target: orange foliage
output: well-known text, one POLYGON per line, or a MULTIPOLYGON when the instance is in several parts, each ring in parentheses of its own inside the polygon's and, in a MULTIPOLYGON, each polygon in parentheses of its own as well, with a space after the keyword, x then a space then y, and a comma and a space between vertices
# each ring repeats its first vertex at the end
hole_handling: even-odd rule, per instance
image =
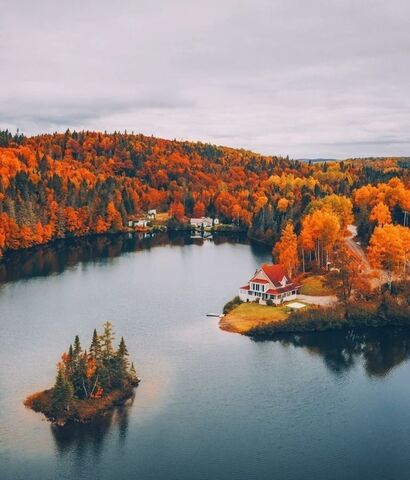
POLYGON ((292 277, 295 270, 299 262, 298 257, 298 243, 296 234, 295 234, 293 225, 291 223, 287 224, 282 233, 280 240, 276 245, 273 252, 277 254, 278 256, 279 263, 284 266, 289 276, 292 277))
MULTIPOLYGON (((313 214, 316 209, 328 214, 327 222, 335 225, 337 236, 342 236, 352 219, 349 196, 353 198, 352 185, 358 187, 354 195, 355 207, 372 209, 382 201, 395 216, 403 213, 403 224, 407 223, 410 210, 409 169, 397 159, 332 162, 324 164, 310 164, 273 156, 264 156, 248 151, 191 142, 179 142, 125 133, 70 132, 40 135, 35 137, 13 136, 0 131, 0 255, 5 251, 46 243, 54 238, 123 231, 129 219, 154 208, 162 212, 168 211, 179 221, 185 221, 187 217, 211 215, 220 218, 222 223, 233 223, 250 229, 251 236, 274 243, 284 224, 292 221, 298 233, 302 218, 313 214), (392 178, 385 184, 369 185, 369 171, 373 178, 392 178)), ((332 235, 326 233, 325 219, 314 218, 303 220, 300 242, 308 252, 331 251, 332 235), (315 225, 307 227, 311 219, 315 225)))

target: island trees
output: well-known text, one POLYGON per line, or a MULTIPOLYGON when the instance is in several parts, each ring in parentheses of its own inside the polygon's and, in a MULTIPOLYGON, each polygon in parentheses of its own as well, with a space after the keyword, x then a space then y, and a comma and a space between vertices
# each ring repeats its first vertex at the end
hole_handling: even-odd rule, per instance
POLYGON ((54 387, 52 391, 51 404, 51 410, 53 415, 57 417, 64 411, 69 411, 72 398, 74 392, 72 383, 68 380, 63 363, 58 363, 58 371, 54 387))
POLYGON ((57 418, 68 414, 75 401, 78 410, 78 400, 86 402, 90 400, 103 399, 116 391, 123 392, 128 395, 139 382, 134 365, 129 363, 129 354, 123 337, 117 348, 113 347, 114 334, 111 322, 106 322, 101 336, 94 330, 91 343, 88 352, 82 349, 79 337, 75 337, 73 345, 69 346, 68 352, 64 352, 57 366, 57 374, 54 386, 51 390, 51 399, 50 406, 43 412, 57 418))

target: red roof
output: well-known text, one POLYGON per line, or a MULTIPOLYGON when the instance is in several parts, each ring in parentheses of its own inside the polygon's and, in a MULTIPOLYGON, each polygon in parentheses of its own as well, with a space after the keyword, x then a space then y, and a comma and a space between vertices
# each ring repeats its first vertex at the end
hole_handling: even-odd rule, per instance
POLYGON ((276 289, 270 289, 265 292, 265 293, 275 295, 275 294, 279 294, 299 289, 302 286, 300 285, 291 284, 284 287, 280 287, 276 289))
POLYGON ((256 278, 252 278, 250 281, 250 282, 264 284, 269 283, 268 280, 256 278))
POLYGON ((240 287, 240 289, 245 290, 249 290, 250 289, 249 285, 245 285, 245 286, 240 287))
POLYGON ((277 284, 281 282, 283 278, 287 276, 286 272, 283 266, 278 264, 263 264, 261 267, 264 272, 268 277, 271 281, 272 283, 277 284))

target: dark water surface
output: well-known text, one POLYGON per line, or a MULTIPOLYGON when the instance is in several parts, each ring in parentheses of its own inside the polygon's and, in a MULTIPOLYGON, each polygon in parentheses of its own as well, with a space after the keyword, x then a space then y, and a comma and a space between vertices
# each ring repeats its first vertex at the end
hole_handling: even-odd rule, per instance
POLYGON ((153 479, 157 480, 294 479, 409 479, 410 473, 410 335, 404 329, 283 336, 273 341, 256 342, 244 337, 219 331, 216 318, 205 317, 206 312, 219 311, 261 262, 269 260, 269 254, 238 242, 173 239, 158 237, 144 240, 100 238, 71 244, 63 243, 35 251, 11 255, 0 268, 0 480, 61 479, 153 479), (21 402, 29 393, 49 386, 55 375, 55 362, 77 332, 88 345, 93 328, 108 320, 112 321, 118 334, 124 336, 143 380, 132 403, 92 425, 57 430, 21 402))

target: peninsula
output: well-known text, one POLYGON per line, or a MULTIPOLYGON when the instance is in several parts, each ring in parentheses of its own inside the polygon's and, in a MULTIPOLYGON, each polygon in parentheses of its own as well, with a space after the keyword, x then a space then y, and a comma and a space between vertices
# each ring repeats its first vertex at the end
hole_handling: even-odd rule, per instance
POLYGON ((228 331, 254 336, 262 336, 277 333, 332 330, 384 326, 410 326, 410 230, 408 226, 407 211, 394 214, 380 199, 384 199, 394 205, 395 199, 407 199, 408 192, 397 178, 386 184, 380 184, 376 187, 367 186, 357 190, 354 195, 355 207, 348 197, 332 195, 312 202, 296 233, 292 222, 288 222, 283 229, 279 240, 273 247, 272 256, 278 260, 278 264, 264 264, 256 271, 247 284, 240 287, 237 297, 225 305, 220 327, 228 331), (366 223, 372 233, 366 237, 363 232, 366 223), (351 223, 354 219, 360 224, 360 229, 351 223), (365 206, 374 204, 374 197, 378 202, 370 209, 365 206))

